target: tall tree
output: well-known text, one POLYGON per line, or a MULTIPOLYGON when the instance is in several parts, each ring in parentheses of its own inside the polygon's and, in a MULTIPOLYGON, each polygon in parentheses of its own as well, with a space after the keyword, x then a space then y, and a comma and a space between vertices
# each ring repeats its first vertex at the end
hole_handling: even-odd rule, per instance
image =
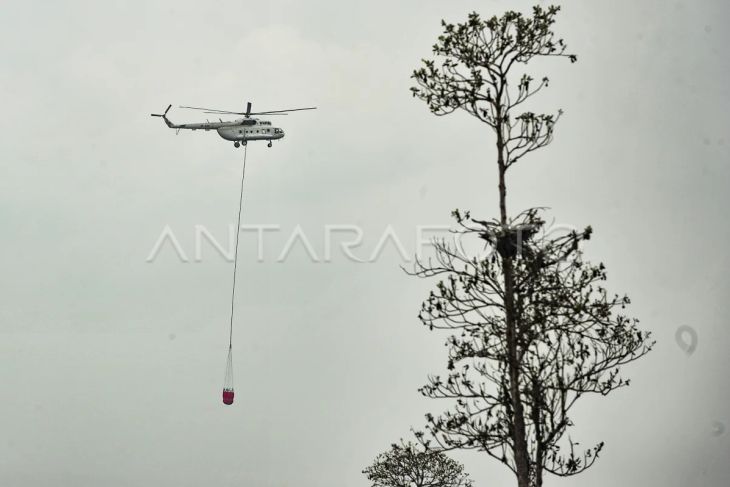
POLYGON ((532 209, 510 218, 507 209, 506 172, 526 155, 550 144, 561 111, 554 115, 520 111, 522 104, 549 85, 547 76, 536 82, 529 74, 515 73, 536 57, 564 57, 575 63, 576 55, 566 53, 566 43, 551 31, 560 7, 534 7, 531 17, 512 11, 485 20, 473 12, 463 24, 442 23, 443 33, 432 48, 437 60, 427 60, 412 74, 418 85, 412 89, 413 95, 426 102, 435 115, 445 115, 461 109, 487 125, 495 135, 499 201, 499 218, 489 221, 473 219, 469 213, 454 212, 462 232, 485 240, 493 251, 487 258, 470 257, 458 246, 442 241, 436 245, 436 263, 417 262, 414 274, 424 277, 441 276, 437 288, 424 303, 419 318, 431 329, 439 328, 457 331, 447 341, 449 349, 448 378, 431 377, 421 393, 431 398, 455 398, 455 408, 437 417, 427 415, 429 437, 416 433, 427 446, 440 449, 480 449, 504 463, 515 473, 519 487, 542 486, 544 470, 562 476, 577 474, 592 466, 604 443, 576 454, 577 443, 561 441, 572 424, 569 413, 578 398, 594 392, 604 395, 629 383, 619 376, 619 367, 646 354, 653 345, 648 334, 637 329, 637 321, 622 314, 629 297, 608 294, 602 283, 606 277, 604 265, 584 263, 579 244, 591 236, 590 228, 558 237, 549 235, 538 210, 532 209))
POLYGON ((472 487, 472 483, 461 464, 450 458, 441 452, 419 450, 411 443, 401 445, 393 444, 388 452, 380 453, 371 466, 362 471, 372 483, 373 487, 472 487))

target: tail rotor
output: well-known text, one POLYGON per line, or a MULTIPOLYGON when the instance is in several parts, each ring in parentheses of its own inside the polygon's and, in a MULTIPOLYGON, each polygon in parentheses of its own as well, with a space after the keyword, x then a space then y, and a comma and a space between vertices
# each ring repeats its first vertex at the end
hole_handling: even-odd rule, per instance
POLYGON ((166 109, 163 114, 151 114, 151 116, 155 117, 159 117, 166 118, 166 115, 170 109, 172 105, 170 104, 166 109))
POLYGON ((174 128, 176 126, 171 122, 170 122, 166 115, 172 106, 171 103, 162 114, 151 114, 151 116, 156 117, 162 117, 168 127, 174 128))

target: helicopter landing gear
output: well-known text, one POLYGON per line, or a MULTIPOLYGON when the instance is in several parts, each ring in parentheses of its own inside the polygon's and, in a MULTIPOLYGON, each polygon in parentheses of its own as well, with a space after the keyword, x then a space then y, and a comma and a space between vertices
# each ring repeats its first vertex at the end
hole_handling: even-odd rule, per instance
POLYGON ((271 148, 272 146, 272 141, 269 141, 267 147, 271 148))
POLYGON ((235 142, 234 143, 234 147, 236 148, 240 147, 240 143, 237 141, 235 142))

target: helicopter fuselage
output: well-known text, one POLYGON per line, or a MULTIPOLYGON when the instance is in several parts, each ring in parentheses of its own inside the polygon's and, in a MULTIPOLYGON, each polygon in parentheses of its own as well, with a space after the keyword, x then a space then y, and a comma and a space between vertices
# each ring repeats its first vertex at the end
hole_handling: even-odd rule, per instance
POLYGON ((256 119, 241 119, 229 124, 215 128, 219 135, 223 138, 230 141, 267 140, 276 140, 284 137, 284 131, 276 127, 272 127, 270 122, 256 119))
POLYGON ((201 123, 172 124, 171 128, 180 129, 199 130, 203 130, 207 131, 214 130, 223 138, 230 141, 237 141, 241 142, 251 140, 275 140, 283 138, 285 134, 282 128, 272 127, 271 122, 252 118, 245 118, 232 121, 209 122, 201 123))

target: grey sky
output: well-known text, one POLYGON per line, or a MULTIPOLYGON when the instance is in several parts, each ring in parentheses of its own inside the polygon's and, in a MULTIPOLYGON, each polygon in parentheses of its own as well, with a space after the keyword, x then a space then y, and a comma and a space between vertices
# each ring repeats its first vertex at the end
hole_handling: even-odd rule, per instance
MULTIPOLYGON (((464 113, 436 119, 408 93, 409 75, 440 33, 439 19, 461 21, 473 8, 488 16, 512 8, 528 9, 531 2, 463 1, 344 2, 291 0, 272 2, 5 2, 0 20, 0 151, 0 251, 0 484, 11 486, 177 486, 366 487, 360 470, 391 443, 423 424, 423 414, 444 409, 416 393, 428 374, 444 371, 444 335, 426 332, 415 317, 430 284, 403 275, 399 254, 390 246, 374 264, 356 264, 336 252, 331 263, 312 263, 300 246, 282 264, 274 261, 293 228, 300 224, 321 254, 325 224, 358 224, 366 234, 359 254, 367 258, 388 224, 394 227, 411 253, 416 224, 448 224, 452 208, 467 208, 484 217, 495 216, 497 198, 491 134, 464 113), (167 246, 153 264, 144 261, 166 224, 192 256, 195 225, 203 225, 225 244, 228 224, 234 223, 242 152, 213 133, 175 133, 148 115, 173 103, 173 121, 199 121, 206 116, 177 108, 181 103, 237 110, 250 100, 258 110, 317 105, 320 110, 275 118, 288 135, 272 148, 250 144, 243 221, 281 225, 282 231, 267 236, 266 261, 257 264, 254 233, 242 237, 236 329, 234 333, 236 404, 228 409, 219 403, 226 347, 231 265, 206 246, 203 262, 181 263, 167 246)), ((573 438, 587 445, 606 440, 604 457, 585 475, 548 485, 721 487, 730 479, 730 410, 727 251, 730 168, 727 3, 720 0, 673 2, 565 2, 556 28, 580 61, 555 60, 532 68, 534 75, 549 74, 553 82, 536 107, 564 111, 553 145, 516 166, 509 179, 509 207, 548 206, 557 223, 595 227, 587 255, 607 263, 610 290, 630 293, 633 312, 659 341, 654 353, 625 370, 633 385, 604 399, 586 400, 578 410, 573 438), (674 341, 680 325, 693 326, 700 340, 695 354, 686 356, 674 341), (725 434, 712 434, 718 420, 725 434)), ((514 484, 501 466, 479 454, 457 455, 481 487, 514 484)))

